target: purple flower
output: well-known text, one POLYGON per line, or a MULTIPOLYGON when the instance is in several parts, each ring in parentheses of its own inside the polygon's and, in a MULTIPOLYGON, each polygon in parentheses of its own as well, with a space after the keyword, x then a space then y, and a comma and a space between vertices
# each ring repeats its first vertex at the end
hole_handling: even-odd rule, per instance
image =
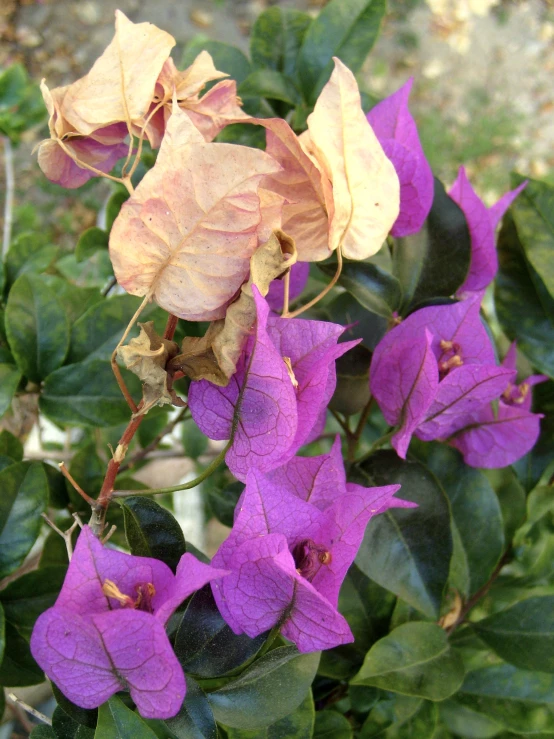
POLYGON ((433 174, 421 146, 415 122, 408 109, 408 101, 414 78, 410 78, 397 92, 377 104, 366 116, 386 155, 393 163, 400 181, 400 213, 391 231, 392 235, 396 237, 405 236, 419 231, 428 215, 432 205, 434 192, 433 174))
POLYGON ((192 554, 183 554, 174 576, 168 566, 156 559, 135 556, 105 548, 86 525, 80 535, 62 588, 55 605, 43 613, 36 622, 31 639, 31 651, 36 661, 48 676, 73 703, 87 709, 99 706, 120 690, 128 689, 142 716, 149 718, 170 718, 179 711, 186 692, 185 678, 163 627, 175 609, 192 593, 214 579, 228 574, 199 562, 192 554))
MULTIPOLYGON (((448 441, 462 453, 466 464, 474 467, 493 468, 505 467, 515 462, 531 450, 538 438, 542 414, 531 413, 531 387, 549 379, 546 375, 532 375, 520 384, 509 383, 502 395, 495 410, 489 403, 475 413, 460 419, 458 430, 448 441)), ((515 377, 517 351, 514 341, 503 361, 503 366, 513 372, 515 377)))
POLYGON ((340 453, 340 443, 337 439, 331 454, 314 458, 296 458, 267 475, 253 468, 248 474, 245 489, 237 506, 233 529, 214 557, 213 565, 231 570, 230 576, 211 586, 221 614, 235 633, 253 637, 279 624, 284 636, 295 643, 301 652, 318 651, 354 641, 346 619, 336 610, 340 587, 361 543, 366 526, 371 517, 393 507, 409 507, 413 504, 392 498, 400 486, 396 485, 370 489, 346 483, 340 453))
POLYGON ((457 294, 461 297, 474 293, 479 293, 487 287, 494 278, 498 269, 498 261, 495 243, 495 230, 503 215, 518 195, 525 187, 527 182, 522 183, 518 188, 505 194, 493 207, 487 208, 472 188, 466 174, 465 169, 461 166, 457 178, 449 192, 449 196, 457 203, 464 213, 468 224, 471 240, 471 259, 469 271, 465 281, 459 289, 457 294))
MULTIPOLYGON (((290 269, 289 301, 291 302, 302 293, 308 279, 309 273, 309 262, 296 262, 290 269)), ((283 309, 284 303, 284 279, 276 279, 270 284, 269 291, 266 297, 267 302, 272 311, 279 312, 283 309)))
POLYGON ((226 387, 219 387, 204 380, 192 383, 189 392, 189 405, 194 419, 200 428, 209 438, 220 440, 234 438, 226 457, 229 468, 237 478, 244 481, 252 466, 262 471, 272 470, 291 458, 321 424, 321 416, 333 393, 336 383, 335 360, 359 341, 336 343, 345 328, 332 323, 300 319, 286 319, 269 315, 269 307, 254 286, 253 290, 257 309, 256 329, 247 343, 236 372, 226 387))
POLYGON ((504 392, 515 371, 509 368, 496 366, 493 348, 479 317, 480 298, 475 297, 449 305, 430 306, 415 312, 383 338, 375 350, 370 371, 370 387, 388 423, 398 427, 390 441, 400 457, 405 458, 411 438, 414 433, 423 440, 444 439, 462 427, 468 415, 481 409, 504 392))

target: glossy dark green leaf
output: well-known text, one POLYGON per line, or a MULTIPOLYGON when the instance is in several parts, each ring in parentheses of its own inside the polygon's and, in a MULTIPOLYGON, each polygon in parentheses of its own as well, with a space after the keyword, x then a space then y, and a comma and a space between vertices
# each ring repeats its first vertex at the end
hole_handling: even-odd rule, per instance
POLYGON ((16 362, 23 373, 34 382, 39 382, 63 364, 69 345, 69 321, 55 294, 49 289, 38 275, 29 274, 20 276, 10 290, 5 316, 7 337, 16 362))
POLYGON ((178 739, 217 739, 218 735, 217 726, 209 703, 206 695, 194 680, 187 676, 187 692, 185 700, 178 714, 165 722, 168 727, 178 739))
POLYGON ((64 566, 52 566, 32 571, 11 582, 0 593, 0 599, 4 609, 6 620, 18 628, 31 629, 39 615, 54 604, 63 583, 67 570, 64 566))
POLYGON ((106 208, 106 222, 105 231, 109 234, 113 225, 113 223, 118 215, 124 202, 129 198, 129 193, 121 185, 121 189, 118 189, 113 193, 108 201, 106 208))
MULTIPOLYGON (((67 363, 74 363, 86 360, 99 359, 108 360, 140 304, 140 299, 130 295, 118 295, 95 304, 74 323, 71 332, 71 340, 67 363)), ((155 308, 153 304, 147 307, 141 315, 140 321, 152 320, 155 308)), ((130 336, 137 335, 136 327, 130 336)), ((163 331, 163 326, 156 326, 163 331)))
POLYGON ((14 571, 20 566, 38 537, 42 521, 41 515, 45 510, 48 503, 48 483, 42 465, 38 463, 31 464, 20 462, 7 467, 0 474, 0 489, 2 493, 0 500, 0 579, 14 571))
POLYGON ((6 277, 8 284, 13 284, 20 275, 27 273, 37 274, 43 272, 54 262, 59 251, 58 247, 48 244, 48 239, 44 234, 33 232, 25 232, 18 235, 12 242, 5 259, 6 277))
POLYGON ((56 739, 56 735, 53 729, 50 725, 44 724, 40 724, 33 729, 29 735, 30 739, 56 739))
POLYGON ((102 229, 95 226, 88 229, 82 233, 78 240, 75 250, 75 256, 78 263, 87 259, 99 250, 108 248, 108 233, 102 229))
POLYGON ((5 629, 5 649, 3 659, 0 665, 0 685, 15 687, 20 687, 38 684, 44 682, 44 675, 32 657, 29 645, 25 638, 21 636, 15 627, 6 622, 5 629))
MULTIPOLYGON (((39 404, 41 411, 54 421, 63 424, 105 427, 117 425, 129 421, 129 407, 123 397, 108 361, 94 360, 63 367, 51 374, 45 381, 39 404)), ((134 376, 126 375, 126 381, 130 390, 138 397, 138 383, 134 376)))
POLYGON ((4 429, 5 430, 0 431, 0 455, 11 457, 14 461, 22 461, 23 459, 24 450, 23 445, 19 439, 8 431, 4 429))
POLYGON ((385 0, 331 0, 321 11, 318 16, 308 28, 298 56, 297 66, 303 94, 308 103, 314 104, 321 90, 329 78, 333 68, 332 57, 337 55, 354 73, 358 72, 376 40, 385 10, 385 0))
POLYGON ((373 351, 388 329, 388 321, 380 316, 364 309, 358 301, 348 293, 344 292, 336 297, 325 306, 325 313, 329 320, 349 327, 342 336, 343 341, 361 338, 364 346, 373 351))
POLYGON ((175 640, 175 652, 185 671, 201 678, 210 678, 223 675, 236 669, 252 658, 260 649, 267 635, 263 633, 254 639, 241 635, 235 635, 220 615, 214 600, 210 586, 206 586, 193 595, 182 618, 175 640))
POLYGON ((370 399, 369 382, 369 370, 371 359, 371 353, 364 345, 358 345, 353 347, 336 360, 336 368, 337 384, 329 405, 330 409, 348 416, 356 414, 366 406, 370 399))
POLYGON ((428 701, 424 701, 417 712, 404 722, 398 725, 393 724, 388 730, 386 734, 386 739, 414 739, 417 737, 425 737, 425 739, 440 739, 445 736, 439 733, 439 706, 435 703, 428 701))
POLYGON ((356 564, 366 575, 430 617, 438 617, 443 592, 448 576, 452 547, 449 504, 444 492, 432 473, 419 463, 400 460, 393 451, 382 451, 371 456, 357 471, 360 477, 355 480, 368 486, 378 485, 401 484, 401 491, 396 496, 419 504, 417 508, 391 509, 373 518, 368 525, 364 539, 356 559, 356 564))
POLYGON ((212 514, 222 523, 227 526, 232 527, 234 519, 234 512, 239 499, 245 487, 243 483, 237 481, 228 484, 221 489, 216 487, 209 486, 205 495, 212 514))
POLYGON ((299 100, 299 95, 293 83, 279 72, 268 69, 256 69, 243 81, 238 89, 238 93, 245 98, 252 97, 263 97, 272 100, 278 100, 293 105, 299 100))
POLYGON ((291 78, 296 77, 297 73, 296 63, 299 49, 312 19, 308 14, 292 8, 283 8, 275 6, 269 8, 259 15, 252 28, 250 36, 250 53, 253 65, 280 72, 291 78))
POLYGON ((392 693, 381 693, 382 697, 373 708, 363 725, 360 732, 360 739, 369 739, 375 737, 379 737, 383 739, 388 736, 388 732, 393 726, 397 727, 401 726, 415 716, 424 704, 421 699, 392 693))
MULTIPOLYGON (((345 262, 338 282, 365 308, 387 320, 391 319, 393 312, 399 310, 402 300, 402 290, 398 279, 377 265, 369 262, 345 262)), ((327 274, 331 276, 335 273, 335 267, 328 265, 318 265, 327 274)))
POLYGON ((181 61, 181 68, 183 69, 191 65, 194 60, 201 51, 205 50, 212 56, 216 69, 226 73, 239 84, 247 78, 251 71, 251 66, 247 57, 237 47, 218 41, 208 39, 203 36, 197 36, 188 43, 184 51, 181 61))
POLYGON ((52 727, 57 738, 60 739, 94 739, 95 734, 94 727, 89 727, 74 720, 61 706, 57 706, 52 717, 52 727))
POLYGON ((248 124, 232 124, 225 127, 215 140, 219 143, 230 143, 262 149, 265 149, 266 143, 266 137, 265 130, 261 127, 248 124))
POLYGON ((322 652, 318 673, 336 679, 348 679, 358 671, 362 664, 366 653, 374 642, 388 631, 388 625, 394 606, 395 599, 392 594, 369 579, 353 564, 349 570, 340 591, 338 609, 347 620, 355 639, 354 643, 340 646, 322 652))
POLYGON ((0 110, 7 110, 19 104, 23 99, 28 81, 27 73, 24 66, 19 63, 14 63, 3 70, 0 74, 0 110))
POLYGON ((96 727, 98 713, 98 709, 85 709, 75 705, 64 695, 54 683, 51 683, 52 691, 57 703, 62 709, 73 721, 77 723, 93 729, 96 727))
POLYGON ((464 464, 461 455, 455 450, 441 444, 425 445, 427 453, 426 464, 439 480, 450 502, 452 516, 461 540, 462 549, 458 554, 462 560, 461 564, 466 571, 467 589, 462 592, 466 596, 471 595, 481 588, 488 580, 504 551, 504 524, 498 499, 487 478, 483 473, 464 464))
POLYGON ((315 715, 313 696, 310 691, 306 697, 294 712, 280 720, 262 729, 251 731, 226 727, 226 732, 228 739, 309 739, 313 736, 315 715))
POLYGON ((353 679, 351 683, 369 685, 415 697, 420 697, 434 701, 442 701, 456 692, 462 683, 464 676, 464 666, 458 654, 451 649, 445 632, 438 625, 425 622, 410 622, 402 625, 374 644, 368 653, 358 674, 353 679))
POLYGON ((92 287, 79 287, 66 279, 53 274, 45 274, 40 277, 50 289, 55 293, 57 298, 68 318, 71 327, 87 310, 97 303, 105 300, 99 289, 92 287))
POLYGON ((532 179, 518 175, 513 175, 512 180, 515 187, 527 179, 527 185, 514 202, 512 209, 512 214, 523 249, 527 260, 536 272, 550 294, 554 299, 554 187, 549 183, 532 179))
POLYGON ((525 490, 518 480, 512 468, 506 468, 502 473, 501 481, 496 487, 496 492, 503 518, 505 537, 505 542, 510 542, 516 531, 523 523, 526 517, 526 505, 525 490))
POLYGON ((294 711, 305 697, 316 673, 320 655, 316 653, 300 654, 295 647, 278 647, 262 657, 244 671, 240 677, 210 694, 209 699, 217 721, 235 728, 252 730, 267 726, 283 718, 294 711))
POLYGON ((525 599, 505 610, 494 614, 472 625, 481 639, 487 643, 498 655, 511 664, 523 669, 554 673, 554 596, 539 596, 525 599))
POLYGON ((22 378, 22 372, 15 364, 9 363, 0 363, 0 418, 9 409, 16 391, 22 378))
POLYGON ((526 259, 516 226, 509 213, 504 219, 498 240, 499 269, 495 284, 495 302, 498 318, 504 331, 509 338, 517 341, 518 347, 540 371, 554 377, 554 298, 549 294, 540 278, 526 259))
POLYGON ((435 185, 433 205, 423 227, 418 233, 395 240, 393 252, 393 271, 400 283, 404 294, 402 314, 406 314, 408 308, 430 298, 452 296, 465 280, 469 267, 471 251, 471 243, 469 231, 463 211, 447 194, 441 182, 435 177, 435 185))
POLYGON ((316 712, 314 731, 313 735, 314 739, 352 739, 353 735, 352 727, 348 720, 341 714, 330 710, 325 710, 316 712))
POLYGON ((186 551, 185 539, 182 530, 174 516, 165 508, 153 500, 138 496, 133 496, 121 499, 121 506, 123 510, 127 542, 133 555, 155 558, 165 562, 174 572, 181 557, 186 551))
POLYGON ((464 739, 489 739, 499 735, 503 730, 503 725, 479 711, 478 705, 471 707, 468 705, 460 703, 456 698, 447 700, 440 704, 439 709, 441 719, 446 726, 454 735, 464 737, 464 739))
POLYGON ((139 715, 130 709, 115 695, 106 703, 99 707, 98 714, 98 722, 94 735, 95 739, 156 739, 156 735, 142 719, 139 715))

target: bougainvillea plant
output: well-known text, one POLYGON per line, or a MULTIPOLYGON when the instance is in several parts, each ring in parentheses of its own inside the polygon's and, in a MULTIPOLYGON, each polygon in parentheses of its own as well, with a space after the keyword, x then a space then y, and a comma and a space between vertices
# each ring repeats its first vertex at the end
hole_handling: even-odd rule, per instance
MULTIPOLYGON (((113 190, 96 227, 83 232, 72 254, 47 243, 38 231, 9 236, 1 272, 0 371, 0 599, 3 614, 1 684, 16 691, 49 680, 57 703, 51 719, 39 711, 31 736, 208 739, 343 737, 432 738, 554 735, 554 583, 551 563, 554 465, 554 188, 514 173, 513 188, 489 208, 475 192, 463 167, 449 190, 433 175, 408 106, 414 78, 380 102, 361 91, 356 77, 376 38, 385 4, 371 0, 331 0, 316 17, 276 7, 263 12, 252 29, 250 58, 224 43, 191 41, 180 64, 170 56, 176 41, 168 32, 116 12, 115 37, 86 76, 64 87, 40 86, 48 117, 48 135, 38 147, 38 164, 48 180, 70 190, 102 177, 113 190), (171 502, 201 484, 206 514, 228 527, 211 560, 185 540, 171 502), (181 484, 151 489, 134 478, 165 437, 182 429, 182 455, 195 461, 198 476, 181 484), (25 438, 45 418, 67 434, 66 446, 26 457, 25 438)), ((0 75, 0 129, 14 144, 29 117, 28 80, 15 66, 0 75)))

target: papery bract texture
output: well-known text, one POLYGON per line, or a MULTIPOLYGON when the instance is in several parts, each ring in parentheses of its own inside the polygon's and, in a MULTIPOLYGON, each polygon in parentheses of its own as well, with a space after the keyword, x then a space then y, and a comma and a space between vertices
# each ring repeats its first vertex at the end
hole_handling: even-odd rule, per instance
POLYGON ((333 394, 336 379, 334 361, 357 342, 336 343, 344 328, 332 323, 299 319, 284 319, 269 315, 269 307, 254 285, 252 289, 257 309, 256 330, 246 345, 236 373, 226 387, 219 387, 205 380, 190 384, 189 405, 194 419, 202 431, 211 439, 234 439, 226 457, 227 465, 238 479, 245 480, 249 469, 253 467, 265 471, 275 469, 293 456, 301 445, 305 443, 333 394))
POLYGON ((330 220, 329 243, 331 250, 340 248, 346 257, 354 259, 365 259, 377 253, 399 215, 400 185, 394 166, 386 156, 381 145, 367 122, 361 107, 359 90, 353 74, 339 59, 334 58, 335 68, 328 83, 324 87, 308 120, 309 149, 332 184, 333 212, 328 208, 330 220))
POLYGON ((212 320, 223 317, 226 307, 248 275, 250 257, 258 245, 257 231, 261 221, 258 187, 263 176, 277 170, 279 166, 270 156, 256 149, 234 145, 205 143, 186 115, 176 108, 168 124, 168 134, 164 137, 158 160, 123 206, 110 234, 110 254, 118 282, 129 293, 140 296, 149 295, 165 310, 187 320, 212 320))
POLYGON ((166 564, 155 559, 129 555, 102 546, 86 525, 80 535, 61 591, 55 604, 41 615, 35 625, 31 640, 31 651, 38 664, 70 700, 84 708, 96 708, 119 690, 128 689, 141 714, 147 718, 169 718, 178 712, 185 695, 185 678, 165 632, 164 625, 174 611, 187 597, 210 581, 229 574, 199 562, 192 554, 182 555, 175 576, 166 564))
POLYGON ((449 196, 458 204, 464 213, 468 224, 471 240, 471 260, 468 274, 464 282, 458 290, 457 294, 462 297, 473 293, 477 293, 485 289, 494 278, 498 269, 498 260, 495 242, 495 228, 505 212, 527 183, 524 183, 514 190, 504 195, 492 208, 488 209, 475 192, 468 179, 464 168, 461 166, 457 178, 449 192, 449 196))
POLYGON ((337 455, 337 444, 326 458, 296 458, 287 463, 286 470, 265 474, 253 468, 248 474, 245 489, 239 501, 232 531, 213 559, 213 565, 230 570, 232 574, 211 586, 221 614, 236 633, 246 633, 252 637, 280 623, 283 635, 295 642, 300 651, 313 651, 351 642, 352 637, 348 624, 336 610, 340 587, 361 543, 366 526, 371 517, 391 507, 414 505, 392 497, 400 486, 365 488, 344 482, 344 469, 337 455), (331 500, 330 484, 336 486, 331 500))
POLYGON ((431 209, 434 192, 434 183, 432 171, 421 146, 415 122, 408 108, 408 101, 414 78, 410 78, 399 90, 376 105, 366 116, 386 155, 394 165, 400 181, 400 213, 391 230, 393 236, 400 237, 415 233, 420 230, 431 209))

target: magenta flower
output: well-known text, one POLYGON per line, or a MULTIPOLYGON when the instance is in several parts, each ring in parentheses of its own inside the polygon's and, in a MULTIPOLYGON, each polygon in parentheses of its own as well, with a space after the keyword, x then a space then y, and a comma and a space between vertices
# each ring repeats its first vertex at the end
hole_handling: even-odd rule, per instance
POLYGON ((405 458, 410 441, 413 434, 426 441, 446 438, 463 426, 468 415, 486 406, 490 401, 499 398, 515 375, 515 371, 509 368, 496 366, 493 348, 479 317, 480 299, 476 297, 448 305, 432 306, 416 311, 386 335, 375 349, 370 372, 370 387, 388 423, 398 427, 390 442, 401 457, 405 458))
POLYGON ((128 690, 141 715, 147 718, 170 718, 179 711, 186 692, 185 678, 168 639, 164 627, 174 610, 192 593, 210 581, 228 573, 203 564, 189 553, 182 555, 175 576, 168 566, 156 559, 129 555, 103 546, 86 525, 80 535, 61 591, 55 604, 41 615, 35 625, 31 640, 31 650, 34 658, 47 675, 74 704, 89 709, 99 706, 120 690, 128 690))
MULTIPOLYGON (((532 375, 520 384, 509 383, 500 398, 496 411, 489 403, 475 413, 463 418, 458 426, 460 430, 447 441, 462 453, 466 464, 474 467, 499 468, 512 464, 529 452, 536 442, 540 432, 540 421, 542 414, 531 413, 531 387, 549 379, 546 375, 532 375)), ((502 363, 504 367, 516 373, 516 346, 515 341, 511 346, 502 363)))
POLYGON ((297 458, 267 475, 253 468, 248 474, 245 489, 237 506, 233 529, 214 557, 213 564, 231 571, 230 576, 211 586, 221 614, 235 633, 253 637, 279 624, 285 637, 295 643, 301 652, 318 651, 354 641, 347 622, 337 610, 338 593, 345 576, 356 555, 369 519, 391 507, 409 507, 414 504, 392 498, 400 485, 372 488, 346 483, 340 453, 340 443, 337 439, 331 454, 314 458, 297 458))
POLYGON ((203 433, 212 439, 221 440, 233 438, 233 443, 226 456, 227 466, 239 480, 245 481, 248 471, 253 467, 265 472, 277 468, 293 456, 321 424, 322 412, 329 402, 336 385, 335 360, 359 341, 336 343, 345 329, 334 323, 300 319, 286 319, 269 315, 269 307, 254 286, 253 290, 257 309, 256 327, 245 348, 236 373, 225 388, 219 387, 204 380, 190 384, 189 405, 194 419, 203 433))
POLYGON ((415 122, 408 108, 408 101, 414 78, 410 78, 397 92, 377 104, 366 116, 386 155, 390 159, 394 166, 400 181, 400 213, 391 231, 393 236, 400 237, 415 233, 420 230, 431 209, 434 193, 434 182, 432 172, 421 146, 415 122))
MULTIPOLYGON (((309 273, 309 262, 296 262, 290 269, 289 301, 291 302, 302 293, 308 279, 309 273)), ((284 283, 283 279, 276 279, 271 283, 266 299, 269 306, 274 312, 279 312, 283 309, 284 301, 284 283)))
POLYGON ((514 190, 507 193, 491 208, 487 208, 473 189, 467 177, 464 167, 460 167, 457 179, 449 192, 449 196, 457 203, 464 213, 467 221, 471 239, 471 260, 468 274, 464 282, 458 290, 457 295, 462 297, 475 293, 479 293, 487 287, 494 278, 498 269, 498 261, 495 242, 495 231, 498 224, 504 214, 514 200, 525 187, 527 182, 523 183, 514 190))

